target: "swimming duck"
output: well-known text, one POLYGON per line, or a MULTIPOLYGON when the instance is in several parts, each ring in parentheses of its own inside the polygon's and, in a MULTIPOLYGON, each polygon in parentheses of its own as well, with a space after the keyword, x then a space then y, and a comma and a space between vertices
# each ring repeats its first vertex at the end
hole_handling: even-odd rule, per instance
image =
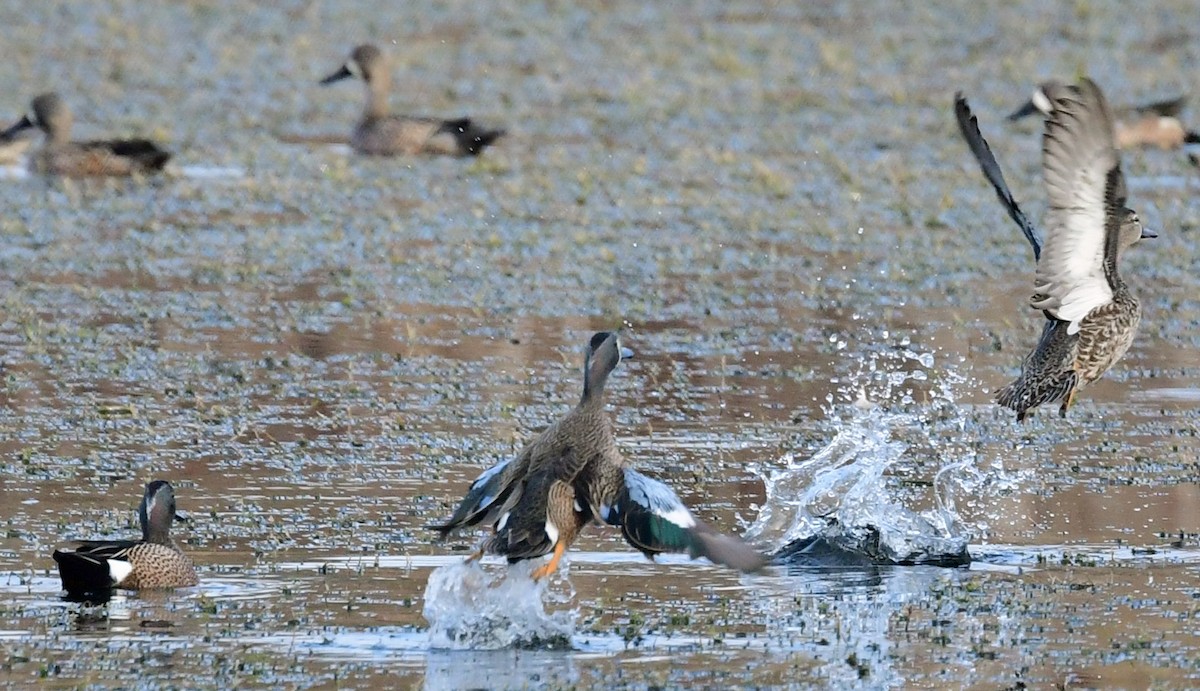
POLYGON ((183 587, 197 585, 198 579, 192 561, 181 551, 170 535, 171 521, 183 519, 177 514, 174 490, 168 481, 156 480, 147 484, 139 509, 142 540, 90 541, 75 541, 68 547, 56 549, 52 556, 57 563, 64 589, 71 595, 102 594, 116 588, 133 590, 183 587))
POLYGON ((70 177, 125 176, 158 172, 163 169, 171 155, 147 139, 105 140, 74 142, 69 140, 73 119, 65 102, 55 93, 45 93, 33 99, 30 112, 0 135, 0 139, 12 137, 24 130, 36 127, 45 133, 45 145, 30 157, 30 166, 33 172, 70 177))
POLYGON ((531 441, 518 456, 486 470, 472 483, 465 497, 447 523, 428 526, 445 537, 462 528, 488 523, 495 530, 469 559, 491 554, 506 556, 510 563, 551 554, 551 558, 531 574, 537 580, 555 572, 564 553, 587 524, 595 519, 620 528, 627 542, 650 558, 662 552, 683 552, 747 572, 759 570, 767 560, 741 539, 723 535, 695 517, 666 484, 632 469, 616 447, 612 423, 604 408, 604 388, 611 371, 632 353, 621 346, 616 332, 600 332, 592 336, 586 349, 583 393, 578 405, 531 441))
MULTIPOLYGON (((1113 114, 1114 137, 1117 148, 1124 150, 1137 147, 1155 147, 1165 150, 1177 149, 1189 144, 1200 144, 1200 134, 1186 128, 1178 116, 1187 102, 1187 96, 1180 96, 1175 98, 1116 110, 1113 114)), ((1016 121, 1038 111, 1047 117, 1050 113, 1053 104, 1047 94, 1067 87, 1056 81, 1047 81, 1036 87, 1029 101, 1008 116, 1009 121, 1016 121)))
POLYGON ((506 132, 502 129, 486 129, 475 124, 470 118, 442 119, 389 115, 388 99, 391 79, 385 54, 373 45, 365 44, 355 48, 347 62, 337 71, 320 81, 324 86, 349 77, 361 78, 366 85, 367 101, 364 114, 351 135, 351 146, 359 153, 369 155, 443 154, 461 156, 476 155, 506 132))
POLYGON ((1016 222, 1031 245, 1037 265, 1031 306, 1042 311, 1047 320, 1035 349, 1023 360, 1021 374, 1016 380, 996 392, 996 403, 1015 411, 1020 422, 1030 410, 1042 404, 1061 402, 1059 413, 1064 418, 1080 389, 1104 375, 1129 349, 1140 321, 1140 305, 1118 272, 1119 255, 1141 239, 1157 235, 1143 227, 1137 214, 1126 206, 1126 187, 1113 137, 1112 116, 1103 95, 1095 83, 1085 78, 1078 86, 1047 85, 1044 94, 1051 106, 1043 138, 1043 171, 1049 204, 1045 217, 1047 236, 1044 241, 1015 201, 963 95, 956 94, 955 111, 960 130, 1008 214, 1016 222))

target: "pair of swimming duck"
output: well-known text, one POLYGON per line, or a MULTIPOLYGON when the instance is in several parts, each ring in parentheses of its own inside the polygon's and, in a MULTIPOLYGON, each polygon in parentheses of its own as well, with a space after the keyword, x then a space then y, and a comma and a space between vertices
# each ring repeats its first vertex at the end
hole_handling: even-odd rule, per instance
MULTIPOLYGON (((361 78, 367 86, 367 101, 364 113, 351 135, 350 145, 361 154, 382 156, 424 154, 465 156, 476 155, 504 134, 505 130, 480 127, 469 118, 441 119, 389 115, 390 71, 385 54, 373 45, 362 45, 354 49, 348 61, 336 72, 321 80, 321 84, 330 84, 348 77, 361 78)), ((124 176, 160 172, 172 155, 147 139, 71 141, 72 113, 57 93, 45 93, 33 99, 29 113, 0 135, 0 145, 6 143, 16 151, 23 151, 28 144, 18 136, 25 130, 37 128, 45 134, 45 145, 30 158, 30 168, 37 173, 75 177, 124 176)))
MULTIPOLYGON (((461 504, 445 524, 428 526, 445 536, 464 528, 487 524, 495 528, 471 559, 490 554, 505 556, 510 563, 550 555, 551 559, 531 574, 537 580, 556 571, 563 555, 588 523, 598 521, 619 528, 626 541, 649 557, 665 552, 683 552, 750 573, 766 565, 766 558, 740 539, 724 535, 694 516, 667 485, 632 468, 617 448, 612 423, 605 409, 604 394, 609 376, 630 351, 622 347, 616 332, 600 332, 591 337, 585 353, 583 391, 578 405, 535 437, 519 455, 484 472, 473 482, 461 504)), ((148 484, 139 510, 143 535, 142 541, 82 541, 54 553, 65 590, 72 595, 102 594, 114 588, 134 589, 194 586, 198 581, 191 562, 169 536, 170 523, 177 518, 172 485, 162 480, 148 484)))

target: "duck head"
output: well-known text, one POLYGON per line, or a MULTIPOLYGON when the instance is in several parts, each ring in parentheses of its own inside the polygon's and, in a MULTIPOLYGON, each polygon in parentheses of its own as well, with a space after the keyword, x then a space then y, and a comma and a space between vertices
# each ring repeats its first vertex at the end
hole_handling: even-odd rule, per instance
POLYGON ((379 75, 384 58, 382 51, 372 44, 363 44, 354 49, 346 63, 337 71, 321 80, 320 84, 327 85, 351 77, 360 78, 369 83, 379 75))
POLYGON ((584 373, 585 381, 581 403, 600 398, 609 375, 623 359, 633 357, 633 351, 621 346, 618 333, 614 332, 598 332, 592 336, 586 350, 584 373))

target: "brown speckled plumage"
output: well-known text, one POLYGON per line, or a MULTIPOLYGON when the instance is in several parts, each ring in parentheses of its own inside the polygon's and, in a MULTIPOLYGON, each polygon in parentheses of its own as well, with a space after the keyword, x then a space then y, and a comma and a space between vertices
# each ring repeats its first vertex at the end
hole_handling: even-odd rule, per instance
POLYGON ((56 93, 38 95, 32 102, 31 112, 6 131, 0 138, 10 137, 28 128, 37 127, 45 133, 45 144, 30 156, 30 167, 35 173, 72 177, 125 176, 161 172, 171 155, 146 139, 84 141, 78 142, 69 141, 73 119, 67 106, 56 93))
POLYGON ((1129 350, 1140 321, 1140 306, 1117 270, 1121 253, 1142 238, 1156 236, 1143 228, 1137 214, 1125 206, 1127 191, 1113 139, 1112 117, 1101 91, 1086 78, 1078 86, 1044 85, 1042 93, 1050 105, 1043 145, 1043 166, 1049 201, 1046 222, 1049 232, 1044 244, 1013 198, 993 156, 961 94, 956 98, 956 115, 962 133, 1010 216, 1017 222, 1031 244, 1037 263, 1036 290, 1030 304, 1043 312, 1047 320, 1035 349, 1024 360, 1019 378, 997 391, 996 402, 1015 411, 1020 422, 1029 410, 1043 404, 1060 402, 1060 415, 1065 416, 1079 390, 1108 371, 1129 350))
POLYGON ((360 154, 382 156, 424 154, 463 156, 476 155, 504 134, 504 130, 490 130, 475 125, 470 118, 444 119, 390 115, 388 103, 391 79, 387 56, 376 47, 368 44, 356 47, 345 65, 336 72, 322 80, 321 84, 329 84, 350 77, 360 77, 366 85, 367 101, 363 117, 351 133, 351 146, 360 154))
POLYGON ((57 562, 65 591, 74 595, 103 593, 115 588, 134 590, 195 586, 199 581, 192 562, 179 548, 170 535, 170 523, 177 519, 173 487, 168 482, 157 479, 147 485, 139 510, 143 539, 139 541, 79 541, 55 551, 52 558, 57 562))
POLYGON ((685 552, 746 571, 754 571, 766 564, 762 556, 741 540, 722 535, 696 519, 665 484, 634 471, 616 448, 611 420, 604 409, 604 388, 608 377, 624 356, 616 333, 599 332, 590 340, 585 361, 584 393, 578 405, 536 437, 517 457, 486 470, 474 483, 447 523, 430 527, 441 532, 443 538, 459 529, 484 524, 494 525, 494 533, 483 542, 473 558, 486 554, 504 555, 511 562, 553 554, 552 559, 533 573, 536 579, 554 572, 562 555, 589 521, 598 520, 620 527, 628 542, 649 556, 666 551, 685 552))

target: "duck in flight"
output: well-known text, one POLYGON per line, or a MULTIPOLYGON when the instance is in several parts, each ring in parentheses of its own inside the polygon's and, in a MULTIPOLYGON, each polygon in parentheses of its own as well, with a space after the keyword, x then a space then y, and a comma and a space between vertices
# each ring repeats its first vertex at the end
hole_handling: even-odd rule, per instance
POLYGON ((1020 422, 1033 407, 1058 402, 1060 416, 1065 417, 1079 390, 1106 373, 1129 349, 1141 319, 1140 304, 1117 270, 1121 255, 1138 240, 1157 236, 1143 227, 1137 214, 1126 206, 1127 189, 1115 144, 1112 114, 1098 85, 1085 78, 1078 86, 1045 85, 1043 94, 1050 106, 1043 137, 1043 173, 1049 206, 1044 218, 1047 233, 1044 240, 1017 204, 962 92, 956 95, 955 112, 960 131, 1008 214, 1016 222, 1031 245, 1036 263, 1035 292, 1029 304, 1043 312, 1046 320, 1036 347, 1023 361, 1019 378, 996 392, 996 403, 1015 411, 1020 422))

